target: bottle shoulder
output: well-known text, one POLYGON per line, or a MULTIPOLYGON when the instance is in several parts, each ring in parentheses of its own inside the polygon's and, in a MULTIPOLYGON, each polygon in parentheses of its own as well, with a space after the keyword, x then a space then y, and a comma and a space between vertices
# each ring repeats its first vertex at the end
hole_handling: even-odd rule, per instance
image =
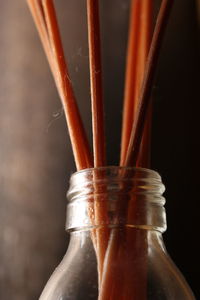
MULTIPOLYGON (((166 251, 161 235, 156 232, 148 232, 147 236, 142 230, 141 234, 135 232, 134 229, 130 229, 130 234, 140 250, 136 253, 134 248, 127 248, 125 244, 121 246, 119 256, 111 261, 110 270, 112 270, 112 283, 110 287, 110 299, 117 300, 122 300, 121 295, 116 294, 112 288, 112 284, 114 285, 123 283, 124 290, 123 295, 129 295, 123 299, 130 300, 141 300, 128 292, 127 289, 131 290, 129 286, 135 286, 138 281, 133 270, 138 270, 143 280, 145 292, 142 299, 147 300, 195 300, 195 298, 181 273, 175 265, 166 251), (146 245, 146 248, 141 249, 136 237, 140 240, 143 235, 142 246, 146 245), (144 267, 141 274, 142 265, 144 267), (127 271, 130 275, 127 277, 127 271)), ((72 233, 72 238, 67 252, 62 261, 51 277, 42 294, 39 300, 98 300, 98 265, 94 246, 91 237, 91 232, 72 233)))

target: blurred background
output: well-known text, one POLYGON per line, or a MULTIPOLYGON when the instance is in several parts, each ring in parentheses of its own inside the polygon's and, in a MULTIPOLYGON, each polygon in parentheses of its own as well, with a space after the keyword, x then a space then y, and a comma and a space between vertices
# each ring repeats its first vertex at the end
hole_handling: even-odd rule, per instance
MULTIPOLYGON (((35 28, 25 0, 8 0, 0 2, 0 68, 1 72, 0 83, 0 300, 37 300, 50 275, 61 259, 67 248, 68 237, 64 230, 66 206, 66 194, 69 177, 75 170, 71 149, 62 108, 35 28)), ((200 250, 199 245, 199 173, 198 169, 200 148, 199 141, 199 114, 197 109, 200 95, 199 86, 199 52, 198 1, 192 0, 175 0, 174 6, 161 55, 153 92, 154 108, 152 147, 152 168, 160 173, 167 188, 165 195, 167 199, 168 230, 164 237, 168 251, 186 278, 198 298, 200 294, 199 287, 200 270, 199 257, 200 250)), ((107 146, 108 164, 118 164, 120 139, 125 58, 127 37, 129 0, 101 0, 102 40, 104 73, 105 119, 107 126, 107 146)), ((72 81, 86 128, 91 142, 87 36, 85 0, 56 0, 56 5, 72 81)), ((161 1, 155 0, 155 8, 161 1)))

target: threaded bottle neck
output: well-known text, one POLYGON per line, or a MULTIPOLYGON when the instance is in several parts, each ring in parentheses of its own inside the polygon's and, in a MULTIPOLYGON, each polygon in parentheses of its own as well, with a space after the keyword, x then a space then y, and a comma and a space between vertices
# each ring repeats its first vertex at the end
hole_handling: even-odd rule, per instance
POLYGON ((88 169, 72 174, 70 181, 70 187, 68 193, 68 204, 66 229, 71 231, 78 230, 88 230, 97 227, 107 226, 111 227, 126 226, 152 230, 158 230, 162 232, 166 230, 166 221, 164 205, 165 201, 162 195, 165 189, 160 176, 157 172, 148 169, 136 168, 110 167, 103 167, 101 168, 88 169))

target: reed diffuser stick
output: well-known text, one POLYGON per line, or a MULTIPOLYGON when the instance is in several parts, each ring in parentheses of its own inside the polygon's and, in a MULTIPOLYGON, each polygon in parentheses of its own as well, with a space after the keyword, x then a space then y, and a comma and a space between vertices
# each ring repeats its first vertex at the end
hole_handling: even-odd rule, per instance
POLYGON ((138 80, 136 75, 137 67, 137 60, 139 49, 140 30, 141 6, 141 0, 132 0, 131 5, 130 16, 129 33, 127 53, 126 70, 125 86, 124 99, 124 105, 123 112, 122 127, 121 148, 120 165, 123 166, 126 158, 126 153, 128 148, 134 116, 135 111, 136 107, 136 100, 138 92, 138 80))
POLYGON ((67 67, 65 60, 58 26, 53 1, 49 0, 38 1, 32 0, 27 0, 35 21, 38 30, 40 34, 44 49, 47 55, 57 87, 63 106, 65 113, 66 118, 73 151, 76 165, 78 170, 90 167, 93 165, 89 145, 80 115, 74 94, 67 67), (40 7, 40 18, 37 14, 40 7), (45 25, 46 27, 47 32, 44 31, 45 25), (43 19, 41 17, 42 15, 43 19))
MULTIPOLYGON (((132 125, 137 111, 139 99, 139 95, 141 88, 144 75, 145 66, 150 45, 151 34, 152 20, 152 0, 146 0, 138 1, 132 0, 131 7, 130 21, 129 38, 127 54, 126 76, 125 83, 124 105, 123 116, 122 134, 121 149, 121 156, 120 165, 124 165, 129 142, 131 133, 132 125)), ((144 134, 143 142, 141 146, 140 152, 140 156, 139 160, 137 164, 140 166, 147 167, 146 163, 149 159, 148 160, 149 154, 148 153, 150 141, 150 121, 148 121, 144 134)))
MULTIPOLYGON (((149 51, 151 40, 152 34, 153 12, 153 0, 142 0, 141 3, 141 25, 140 34, 139 47, 137 63, 138 68, 137 77, 139 81, 138 86, 137 96, 137 100, 135 106, 135 114, 136 116, 139 99, 140 92, 144 76, 145 68, 149 51)), ((151 127, 152 113, 152 109, 151 104, 147 113, 142 140, 140 147, 139 156, 137 162, 137 167, 141 167, 150 168, 150 162, 151 150, 150 152, 151 144, 151 127)))
MULTIPOLYGON (((136 230, 131 230, 127 228, 125 232, 125 238, 128 249, 131 249, 129 254, 130 258, 130 264, 127 263, 124 274, 124 284, 126 287, 123 292, 125 299, 137 298, 141 300, 146 299, 147 289, 147 266, 146 231, 136 230)), ((138 53, 136 63, 136 74, 135 76, 137 81, 134 105, 134 118, 136 114, 138 106, 140 89, 141 89, 148 54, 149 50, 151 37, 153 16, 152 7, 152 0, 141 0, 141 12, 139 28, 140 26, 140 33, 138 47, 138 53)), ((151 121, 151 108, 148 112, 143 134, 139 155, 137 162, 137 166, 142 167, 149 167, 150 163, 150 143, 151 121)), ((131 224, 138 212, 138 207, 137 196, 135 196, 134 202, 130 195, 130 199, 127 199, 127 224, 131 224)))
POLYGON ((99 0, 87 0, 88 29, 89 52, 90 72, 91 97, 92 109, 93 140, 94 163, 94 167, 98 167, 105 166, 105 140, 104 127, 103 104, 102 81, 101 51, 100 33, 99 12, 99 0))
POLYGON ((142 137, 144 128, 145 120, 147 115, 153 83, 155 73, 160 52, 164 34, 172 6, 174 0, 163 0, 161 5, 156 24, 150 49, 142 87, 140 97, 137 114, 132 127, 131 135, 127 152, 126 156, 125 165, 130 166, 136 165, 137 160, 142 137))
MULTIPOLYGON (((104 121, 103 108, 102 76, 101 55, 100 21, 99 20, 99 0, 87 0, 87 8, 88 30, 89 53, 90 73, 91 96, 93 139, 94 167, 98 167, 105 166, 106 162, 105 145, 104 121)), ((95 239, 93 237, 93 244, 96 239, 96 242, 98 267, 99 285, 102 277, 104 259, 107 247, 109 236, 109 229, 100 227, 102 228, 98 228, 94 231, 95 239)), ((94 210, 96 224, 101 224, 101 222, 107 219, 107 205, 105 199, 103 200, 98 198, 94 198, 95 206, 95 212, 94 210)), ((100 180, 99 175, 95 174, 95 180, 100 180)), ((95 188, 97 189, 97 185, 95 188)))
MULTIPOLYGON (((145 230, 132 230, 127 228, 124 234, 127 247, 129 250, 130 264, 126 265, 124 273, 124 284, 126 287, 122 293, 125 299, 129 299, 134 298, 142 300, 146 300, 147 288, 147 238, 145 230)), ((136 86, 134 106, 134 119, 137 112, 139 99, 139 95, 141 88, 150 45, 152 29, 153 14, 152 7, 152 0, 141 0, 140 22, 139 26, 140 28, 140 32, 138 46, 138 53, 136 61, 136 73, 135 77, 137 82, 136 86)), ((150 167, 150 161, 151 113, 151 106, 146 118, 142 140, 140 147, 139 156, 137 160, 137 166, 146 168, 150 167)), ((138 212, 138 208, 137 195, 133 198, 130 196, 126 203, 127 207, 126 209, 127 213, 127 224, 131 224, 138 212)))
MULTIPOLYGON (((141 1, 140 22, 139 26, 140 28, 140 33, 138 47, 138 52, 136 65, 137 71, 136 69, 138 81, 137 98, 137 103, 139 100, 139 96, 142 83, 148 55, 151 41, 152 31, 153 12, 152 11, 152 0, 143 0, 141 1)), ((136 112, 137 108, 135 108, 136 112)))

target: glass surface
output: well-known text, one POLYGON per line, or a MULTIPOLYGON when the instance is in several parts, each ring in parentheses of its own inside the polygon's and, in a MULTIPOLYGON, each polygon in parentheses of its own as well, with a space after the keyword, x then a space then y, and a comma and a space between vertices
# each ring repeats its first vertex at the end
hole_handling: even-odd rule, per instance
POLYGON ((170 258, 166 251, 161 234, 166 230, 165 200, 162 195, 165 190, 158 173, 145 169, 109 167, 108 168, 92 169, 82 171, 74 174, 71 179, 68 195, 69 200, 66 227, 71 236, 67 252, 61 263, 55 271, 46 286, 39 300, 83 300, 87 299, 112 300, 182 300, 195 299, 187 283, 170 258))

